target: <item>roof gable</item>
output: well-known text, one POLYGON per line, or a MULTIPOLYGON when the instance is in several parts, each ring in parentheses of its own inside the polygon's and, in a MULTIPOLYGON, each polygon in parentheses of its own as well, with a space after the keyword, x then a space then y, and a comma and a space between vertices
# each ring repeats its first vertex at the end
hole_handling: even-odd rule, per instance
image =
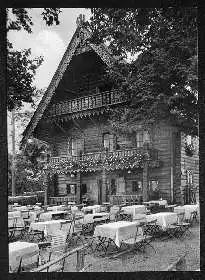
POLYGON ((37 108, 29 123, 23 133, 23 138, 21 142, 21 147, 25 143, 27 139, 31 136, 38 123, 42 117, 45 110, 50 102, 53 95, 54 95, 55 91, 65 72, 70 63, 73 56, 79 52, 80 48, 82 52, 85 46, 92 49, 99 55, 102 60, 109 68, 115 60, 109 51, 107 47, 103 44, 97 45, 89 43, 88 39, 90 38, 91 34, 86 28, 82 26, 78 26, 65 52, 61 60, 57 69, 54 74, 52 79, 37 108))

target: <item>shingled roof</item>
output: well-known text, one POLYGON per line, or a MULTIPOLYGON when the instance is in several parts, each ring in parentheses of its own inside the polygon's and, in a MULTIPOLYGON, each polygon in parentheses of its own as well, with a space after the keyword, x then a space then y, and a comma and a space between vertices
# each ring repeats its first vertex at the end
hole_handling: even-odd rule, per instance
MULTIPOLYGON (((21 148, 25 143, 27 139, 31 136, 38 123, 42 117, 45 110, 49 104, 52 98, 55 93, 55 91, 59 84, 67 68, 68 68, 74 54, 80 43, 84 42, 91 37, 90 31, 83 25, 78 25, 75 32, 62 58, 57 69, 54 74, 52 79, 37 108, 29 123, 23 133, 23 137, 21 141, 21 148)), ((96 45, 91 43, 90 44, 88 40, 87 43, 99 56, 102 60, 108 67, 112 65, 116 59, 110 52, 108 48, 103 44, 96 45)))

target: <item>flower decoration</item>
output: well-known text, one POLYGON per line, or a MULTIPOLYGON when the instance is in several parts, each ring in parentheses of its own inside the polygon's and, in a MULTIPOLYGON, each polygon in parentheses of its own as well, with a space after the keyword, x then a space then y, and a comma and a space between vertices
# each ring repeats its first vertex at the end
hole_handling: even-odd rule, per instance
POLYGON ((195 151, 195 149, 193 143, 190 144, 186 143, 185 144, 185 152, 187 156, 193 156, 193 155, 195 151))

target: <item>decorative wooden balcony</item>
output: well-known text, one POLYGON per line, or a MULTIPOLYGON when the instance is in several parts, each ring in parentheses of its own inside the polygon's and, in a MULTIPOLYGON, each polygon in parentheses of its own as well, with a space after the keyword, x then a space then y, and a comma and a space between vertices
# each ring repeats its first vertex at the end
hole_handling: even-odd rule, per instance
POLYGON ((104 168, 108 171, 119 169, 142 168, 145 161, 148 161, 152 167, 159 167, 158 155, 157 151, 154 149, 136 148, 128 149, 109 152, 104 151, 100 152, 83 154, 79 156, 71 156, 51 157, 50 160, 49 167, 56 173, 69 173, 81 171, 82 172, 86 172, 99 171, 104 168))
POLYGON ((121 96, 117 90, 111 90, 113 91, 109 91, 101 93, 85 96, 71 100, 66 100, 63 102, 52 105, 48 113, 48 116, 51 117, 56 116, 60 116, 66 114, 70 114, 87 110, 95 109, 103 107, 110 105, 113 105, 121 103, 127 101, 127 98, 121 96))

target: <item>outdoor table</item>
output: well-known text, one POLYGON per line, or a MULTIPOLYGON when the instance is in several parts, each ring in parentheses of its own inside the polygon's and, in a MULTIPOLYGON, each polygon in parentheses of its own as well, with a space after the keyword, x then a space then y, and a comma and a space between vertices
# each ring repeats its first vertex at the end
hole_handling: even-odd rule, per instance
MULTIPOLYGON (((44 236, 51 235, 56 232, 56 231, 61 229, 61 223, 65 222, 66 221, 62 219, 60 220, 54 220, 39 222, 33 222, 31 223, 29 228, 29 232, 32 232, 32 230, 36 230, 41 231, 44 233, 44 236)), ((70 223, 67 223, 65 228, 64 226, 63 229, 64 231, 65 229, 68 233, 70 227, 70 223)))
MULTIPOLYGON (((25 254, 34 252, 38 252, 39 250, 38 244, 34 243, 24 242, 20 241, 16 241, 16 242, 9 243, 9 271, 11 272, 15 272, 18 268, 20 262, 20 258, 25 254)), ((28 265, 32 263, 30 262, 33 261, 37 260, 37 256, 33 256, 33 257, 27 260, 24 260, 24 264, 28 265)))
POLYGON ((8 212, 8 217, 10 218, 21 217, 21 211, 10 211, 12 212, 8 212))
POLYGON ((41 213, 39 217, 40 220, 43 221, 48 221, 53 219, 57 216, 60 216, 61 218, 65 216, 67 213, 67 211, 49 211, 47 212, 41 213))
POLYGON ((105 239, 109 238, 109 239, 113 240, 117 247, 121 247, 120 246, 123 240, 126 240, 135 236, 136 232, 136 226, 140 224, 137 222, 122 221, 118 221, 118 222, 109 223, 107 224, 99 225, 95 227, 94 236, 101 238, 105 239))
POLYGON ((83 221, 85 223, 91 223, 96 222, 105 221, 109 219, 109 213, 103 212, 102 213, 98 213, 88 214, 85 215, 83 221))
POLYGON ((16 209, 16 211, 20 211, 25 210, 23 211, 28 211, 28 207, 26 206, 17 206, 13 207, 14 212, 16 209))
POLYGON ((146 216, 146 218, 147 222, 154 221, 152 220, 157 220, 156 224, 158 225, 163 229, 161 230, 165 230, 169 227, 168 226, 177 222, 177 213, 169 212, 162 212, 158 213, 152 214, 146 216))
POLYGON ((199 205, 195 204, 191 205, 188 205, 178 206, 174 208, 174 212, 178 213, 180 212, 184 212, 185 214, 184 218, 187 220, 191 219, 190 218, 191 212, 196 211, 197 211, 198 214, 199 212, 199 205))
POLYGON ((87 206, 82 208, 82 210, 84 213, 92 211, 92 213, 99 213, 101 210, 101 206, 99 205, 94 205, 92 206, 87 206))
POLYGON ((15 226, 18 227, 24 227, 25 224, 24 223, 23 217, 8 217, 8 228, 10 228, 14 226, 15 218, 16 220, 15 226))
POLYGON ((145 214, 146 212, 146 207, 143 205, 134 205, 130 206, 126 206, 121 208, 122 211, 127 214, 131 214, 134 219, 134 217, 135 215, 140 214, 145 214))
POLYGON ((63 211, 65 206, 66 205, 57 205, 55 206, 49 206, 47 209, 47 211, 63 211))
POLYGON ((147 202, 150 204, 148 205, 153 204, 157 204, 161 206, 164 206, 162 205, 166 206, 168 204, 167 201, 168 200, 154 200, 147 202))

